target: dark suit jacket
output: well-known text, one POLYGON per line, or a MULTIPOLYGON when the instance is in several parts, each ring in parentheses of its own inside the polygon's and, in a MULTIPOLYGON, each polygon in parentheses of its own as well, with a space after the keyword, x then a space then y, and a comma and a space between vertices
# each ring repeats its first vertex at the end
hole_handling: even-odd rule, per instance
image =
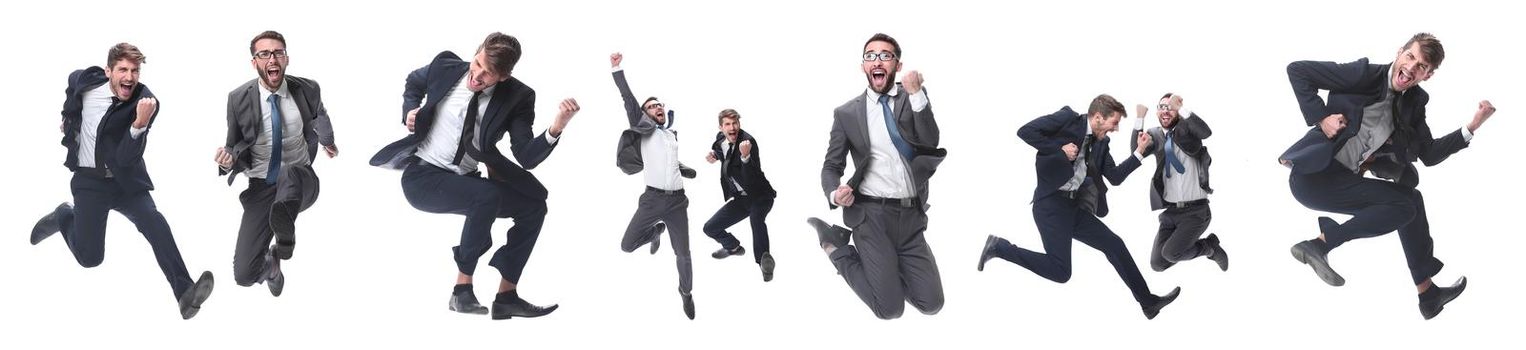
MULTIPOLYGON (((253 153, 251 149, 263 132, 263 118, 262 107, 268 103, 260 98, 262 86, 259 79, 253 79, 233 90, 228 94, 227 115, 228 127, 225 148, 228 153, 234 156, 234 164, 230 169, 224 170, 219 167, 219 175, 227 175, 230 186, 237 175, 253 166, 253 153)), ((306 142, 309 162, 315 160, 320 145, 333 146, 335 141, 331 121, 322 102, 320 88, 316 81, 304 78, 287 75, 286 80, 287 87, 296 104, 303 122, 303 137, 306 142)))
MULTIPOLYGON (((1034 202, 1055 193, 1075 175, 1072 161, 1068 160, 1062 147, 1066 144, 1082 145, 1087 132, 1086 117, 1075 112, 1067 106, 1054 113, 1037 118, 1019 128, 1017 136, 1036 149, 1035 166, 1037 174, 1037 183, 1033 197, 1034 202)), ((1141 164, 1138 158, 1131 156, 1121 164, 1115 164, 1109 150, 1109 136, 1100 140, 1093 140, 1087 155, 1088 164, 1086 174, 1081 186, 1094 186, 1096 207, 1094 211, 1097 217, 1105 217, 1109 211, 1106 199, 1107 185, 1100 179, 1105 178, 1115 186, 1120 184, 1141 164)))
MULTIPOLYGON (((146 166, 142 157, 153 121, 157 118, 158 109, 150 118, 149 127, 135 139, 130 136, 131 125, 137 117, 136 107, 139 100, 155 96, 146 86, 139 82, 128 99, 117 104, 108 110, 98 125, 94 154, 98 162, 112 173, 118 186, 126 193, 152 190, 154 186, 146 170, 146 166)), ((64 133, 61 143, 67 150, 64 165, 71 171, 78 171, 79 133, 83 117, 84 95, 91 90, 109 82, 105 70, 99 67, 91 67, 72 72, 69 77, 62 113, 64 133)))
MULTIPOLYGON (((866 92, 852 99, 834 110, 833 123, 821 175, 821 185, 830 204, 832 193, 841 183, 846 167, 846 158, 851 154, 855 170, 847 184, 855 190, 855 195, 859 195, 860 185, 868 172, 871 154, 866 105, 866 92)), ((913 111, 909 98, 910 94, 897 84, 898 94, 892 99, 895 123, 901 135, 913 148, 913 158, 907 161, 913 182, 911 185, 924 212, 928 209, 929 180, 946 156, 947 150, 938 147, 940 132, 930 103, 920 112, 913 111)), ((863 221, 863 213, 855 205, 844 209, 844 223, 853 228, 863 221)), ((829 204, 829 208, 836 209, 836 205, 829 204)))
MULTIPOLYGON (((1333 62, 1301 61, 1291 63, 1286 67, 1290 82, 1307 126, 1313 126, 1304 137, 1291 146, 1279 159, 1290 161, 1293 173, 1308 174, 1322 171, 1334 161, 1334 153, 1360 131, 1365 107, 1382 99, 1388 88, 1390 65, 1369 64, 1366 58, 1349 63, 1339 64, 1333 62), (1330 114, 1343 114, 1348 124, 1333 140, 1325 137, 1317 125, 1330 114), (1329 103, 1319 97, 1318 90, 1329 90, 1329 103)), ((1459 130, 1437 139, 1432 139, 1431 131, 1425 121, 1425 108, 1429 97, 1425 90, 1417 86, 1410 89, 1396 99, 1400 106, 1399 114, 1394 116, 1395 130, 1390 138, 1391 144, 1382 147, 1376 152, 1395 154, 1394 158, 1379 158, 1371 167, 1375 175, 1412 187, 1418 184, 1418 175, 1413 163, 1417 159, 1430 166, 1440 163, 1452 154, 1468 146, 1459 130)))
POLYGON ((747 132, 738 129, 737 141, 729 152, 723 152, 722 147, 725 141, 725 133, 718 132, 711 148, 717 159, 721 160, 722 170, 720 177, 720 182, 724 200, 729 200, 738 195, 735 187, 727 180, 727 176, 734 176, 749 196, 755 198, 762 198, 775 197, 776 193, 761 169, 761 154, 758 142, 747 132), (750 156, 746 162, 742 162, 738 144, 744 141, 751 141, 750 156))
MULTIPOLYGON (((535 91, 512 76, 507 80, 497 83, 486 109, 477 125, 479 131, 477 135, 483 159, 477 159, 487 168, 490 179, 507 183, 509 187, 529 197, 543 199, 547 198, 547 189, 526 169, 532 169, 545 160, 554 149, 543 132, 539 137, 533 134, 535 91), (511 150, 518 163, 508 160, 498 148, 497 144, 506 133, 510 134, 511 150)), ((409 74, 405 87, 403 110, 405 121, 407 111, 420 106, 421 100, 428 98, 416 116, 414 132, 386 146, 370 160, 371 165, 401 170, 408 165, 420 142, 428 135, 440 103, 451 90, 469 72, 469 64, 447 50, 436 56, 430 64, 409 74)))
MULTIPOLYGON (((1213 191, 1209 184, 1209 169, 1212 159, 1202 141, 1212 135, 1212 129, 1195 113, 1184 118, 1179 118, 1171 130, 1171 138, 1180 150, 1195 160, 1199 166, 1198 178, 1199 184, 1210 195, 1213 191)), ((1151 144, 1147 146, 1144 155, 1154 155, 1156 159, 1156 166, 1152 180, 1150 200, 1152 210, 1159 210, 1164 208, 1163 192, 1164 188, 1164 178, 1161 171, 1166 167, 1164 145, 1166 138, 1164 129, 1156 127, 1146 130, 1152 140, 1151 144)), ((1134 130, 1130 138, 1130 149, 1137 148, 1139 130, 1134 130)))
MULTIPOLYGON (((623 131, 617 143, 616 164, 624 173, 628 175, 640 172, 644 169, 644 163, 641 153, 640 142, 643 138, 652 134, 659 126, 653 118, 647 116, 631 91, 623 70, 612 73, 613 77, 622 98, 630 128, 623 131)), ((683 177, 694 178, 696 171, 680 163, 679 168, 683 177)), ((674 115, 670 109, 665 120, 665 127, 672 127, 674 123, 674 115)))

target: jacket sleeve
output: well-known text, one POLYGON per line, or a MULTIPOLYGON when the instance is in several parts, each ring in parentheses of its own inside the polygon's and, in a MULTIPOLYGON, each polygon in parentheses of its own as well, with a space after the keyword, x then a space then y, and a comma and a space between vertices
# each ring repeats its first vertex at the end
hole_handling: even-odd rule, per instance
POLYGON ((640 105, 631 91, 627 81, 623 69, 612 73, 614 81, 621 95, 627 114, 629 125, 633 127, 637 125, 639 121, 643 118, 644 114, 640 105))
POLYGON ((1318 94, 1318 90, 1341 91, 1354 89, 1367 78, 1367 62, 1365 58, 1353 62, 1341 64, 1322 61, 1298 61, 1290 63, 1287 67, 1287 73, 1292 88, 1307 126, 1314 126, 1335 112, 1328 109, 1325 101, 1318 94))
MULTIPOLYGON (((405 83, 405 90, 403 94, 402 117, 401 122, 406 125, 407 123, 407 116, 410 111, 421 106, 426 96, 429 67, 428 64, 411 72, 407 77, 405 83)), ((331 143, 324 145, 331 145, 331 143)))
POLYGON ((1017 133, 1018 137, 1034 148, 1041 154, 1048 154, 1054 152, 1062 152, 1061 148, 1064 144, 1062 139, 1054 137, 1064 125, 1065 118, 1078 116, 1073 112, 1069 111, 1068 107, 1055 113, 1037 118, 1020 127, 1017 133))
POLYGON ((826 153, 821 172, 821 185, 829 204, 830 210, 838 207, 832 201, 832 193, 840 186, 846 165, 846 159, 848 155, 848 139, 841 118, 834 116, 826 153))

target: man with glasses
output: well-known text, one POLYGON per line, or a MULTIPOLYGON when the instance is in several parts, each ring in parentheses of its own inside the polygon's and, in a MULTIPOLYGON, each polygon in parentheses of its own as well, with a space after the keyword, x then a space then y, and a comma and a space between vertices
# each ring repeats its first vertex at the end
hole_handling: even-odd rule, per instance
POLYGON ((1370 64, 1365 58, 1349 63, 1298 61, 1287 65, 1289 79, 1309 131, 1278 159, 1291 169, 1289 185, 1294 198, 1310 209, 1353 216, 1341 224, 1328 217, 1318 217, 1319 236, 1293 245, 1290 252, 1297 261, 1311 266, 1318 277, 1331 286, 1342 286, 1346 281, 1328 265, 1328 252, 1348 241, 1378 236, 1397 230, 1419 301, 1418 306, 1424 319, 1431 319, 1440 313, 1445 305, 1461 294, 1467 285, 1465 276, 1449 287, 1436 286, 1431 279, 1439 273, 1444 264, 1435 257, 1423 196, 1417 188, 1419 180, 1415 160, 1432 167, 1469 145, 1476 130, 1497 111, 1488 100, 1480 102, 1470 124, 1435 140, 1425 118, 1429 94, 1417 85, 1429 79, 1445 58, 1441 42, 1429 33, 1416 33, 1401 47, 1391 65, 1370 64), (1328 103, 1318 95, 1319 90, 1328 90, 1328 103), (1364 177, 1370 171, 1376 178, 1364 177))
POLYGON ((678 161, 678 143, 672 115, 656 97, 650 97, 639 104, 630 89, 621 66, 623 54, 615 53, 610 56, 613 78, 622 98, 630 128, 622 132, 618 145, 617 164, 626 174, 644 173, 645 190, 638 200, 638 207, 631 219, 621 241, 621 249, 628 253, 645 244, 650 244, 650 253, 655 254, 659 248, 662 231, 669 230, 679 276, 679 292, 684 313, 691 320, 695 318, 695 307, 692 294, 692 263, 689 244, 687 208, 689 203, 680 178, 695 178, 696 172, 678 161))
POLYGON ((1206 230, 1212 217, 1207 196, 1213 192, 1209 184, 1209 166, 1212 160, 1202 141, 1212 135, 1212 131, 1204 120, 1197 115, 1183 109, 1183 98, 1177 94, 1167 93, 1158 101, 1157 116, 1161 126, 1144 130, 1143 126, 1148 107, 1137 105, 1137 117, 1131 138, 1132 146, 1137 148, 1140 133, 1148 133, 1150 140, 1162 140, 1146 146, 1141 156, 1156 155, 1156 168, 1151 182, 1150 203, 1152 210, 1164 210, 1159 216, 1160 225, 1150 253, 1151 268, 1159 273, 1179 262, 1203 256, 1213 260, 1222 271, 1227 271, 1229 259, 1216 234, 1210 234, 1205 238, 1199 239, 1206 230))
POLYGON ((331 122, 323 103, 317 81, 285 74, 289 63, 284 36, 276 31, 266 31, 255 36, 250 45, 251 63, 258 76, 229 92, 227 108, 227 135, 225 145, 216 149, 215 159, 221 175, 227 175, 230 186, 240 172, 248 178, 248 186, 238 197, 244 210, 238 231, 234 256, 234 281, 242 287, 264 282, 273 296, 281 296, 285 281, 280 261, 292 258, 295 241, 295 218, 315 202, 319 192, 319 179, 311 166, 320 145, 330 158, 338 154, 331 122))
POLYGON ((868 83, 866 91, 834 110, 833 123, 821 174, 822 188, 831 209, 843 207, 843 223, 852 229, 828 224, 814 216, 806 221, 818 231, 819 244, 848 285, 879 319, 900 318, 907 302, 924 314, 934 315, 944 306, 944 293, 936 261, 924 235, 928 220, 929 179, 946 155, 946 150, 938 148, 939 131, 920 72, 907 71, 901 84, 895 78, 902 66, 900 46, 895 39, 885 34, 874 34, 863 47, 861 68, 868 83), (855 171, 845 184, 841 182, 849 154, 853 159, 855 171))
POLYGON ((1142 156, 1152 139, 1149 134, 1138 134, 1132 155, 1121 164, 1115 164, 1110 152, 1108 133, 1116 131, 1126 108, 1112 96, 1104 94, 1093 98, 1086 115, 1078 114, 1067 106, 1054 113, 1037 118, 1019 128, 1017 136, 1036 149, 1035 165, 1037 185, 1034 191, 1032 213, 1040 235, 1045 253, 1040 253, 1016 246, 1004 239, 990 234, 983 247, 976 270, 982 271, 991 258, 998 257, 1023 267, 1042 277, 1058 283, 1066 283, 1072 275, 1072 241, 1078 241, 1102 252, 1128 288, 1147 319, 1154 319, 1162 309, 1178 298, 1180 287, 1163 296, 1153 295, 1122 239, 1110 230, 1100 219, 1109 213, 1106 195, 1108 188, 1104 180, 1118 186, 1140 165, 1142 156))
MULTIPOLYGON (((81 267, 98 267, 104 259, 105 234, 108 212, 114 210, 132 222, 147 241, 161 270, 171 287, 183 320, 195 317, 214 287, 213 275, 205 270, 193 284, 166 219, 159 211, 150 193, 154 186, 147 172, 144 157, 148 135, 159 111, 157 98, 139 79, 141 66, 147 59, 136 46, 121 42, 108 50, 107 68, 91 67, 75 71, 69 75, 62 117, 62 143, 67 149, 64 165, 73 173, 70 185, 74 203, 62 203, 35 224, 29 241, 34 246, 57 232, 81 267)), ((85 317, 96 310, 109 309, 113 305, 104 305, 89 311, 82 310, 85 317)), ((109 287, 104 290, 106 300, 111 300, 109 287)))
POLYGON ((536 92, 511 74, 522 54, 520 42, 513 36, 495 32, 484 38, 470 62, 461 59, 451 51, 440 52, 429 65, 409 73, 405 85, 402 122, 411 134, 385 147, 369 160, 371 165, 403 170, 401 187, 408 202, 422 212, 465 215, 459 246, 452 248, 459 273, 447 307, 452 311, 468 314, 490 314, 494 320, 548 315, 559 306, 542 307, 530 303, 518 295, 519 280, 540 234, 547 211, 548 191, 530 171, 549 157, 568 122, 581 109, 573 98, 561 101, 557 118, 539 137, 532 133, 536 92), (492 246, 491 224, 498 218, 512 218, 514 223, 506 235, 506 242, 493 255, 489 263, 502 275, 491 310, 479 303, 472 288, 478 259, 492 246), (507 132, 516 163, 510 161, 496 146, 507 132), (488 170, 484 179, 480 168, 488 170))

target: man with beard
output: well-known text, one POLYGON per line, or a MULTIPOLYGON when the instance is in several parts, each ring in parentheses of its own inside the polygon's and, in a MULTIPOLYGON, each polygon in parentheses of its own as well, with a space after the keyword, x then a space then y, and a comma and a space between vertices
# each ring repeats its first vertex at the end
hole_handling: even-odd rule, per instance
POLYGON ((225 146, 217 148, 215 159, 221 175, 227 175, 230 186, 240 172, 248 178, 248 188, 238 196, 244 210, 238 232, 234 256, 234 280, 240 287, 264 282, 274 296, 281 296, 285 281, 279 261, 291 258, 295 242, 294 223, 296 216, 314 203, 319 191, 319 181, 311 165, 320 144, 330 158, 338 154, 330 119, 322 102, 320 87, 315 80, 285 75, 289 60, 284 36, 274 31, 266 31, 255 36, 250 45, 251 63, 258 77, 229 92, 227 108, 227 134, 225 146))
POLYGON ((496 320, 518 317, 539 317, 553 312, 559 306, 539 307, 521 298, 517 289, 523 271, 540 233, 547 211, 547 189, 529 171, 549 157, 569 120, 580 110, 575 100, 569 98, 560 102, 559 113, 550 127, 538 136, 532 135, 536 92, 511 74, 522 53, 520 42, 513 36, 494 32, 482 42, 469 62, 448 51, 439 53, 430 64, 409 74, 405 85, 402 121, 411 134, 385 147, 369 160, 373 166, 402 170, 402 190, 408 202, 417 209, 431 213, 465 215, 459 246, 453 248, 458 274, 447 308, 465 314, 490 314, 496 320), (478 302, 472 284, 477 261, 492 246, 491 227, 496 218, 512 218, 515 224, 507 231, 505 244, 496 251, 489 262, 502 276, 491 311, 478 302), (503 155, 496 144, 508 133, 516 164, 503 155), (488 170, 488 177, 483 179, 479 165, 488 170))
POLYGON ((1222 271, 1227 271, 1229 259, 1216 234, 1209 234, 1206 238, 1198 239, 1206 230, 1212 217, 1207 196, 1213 192, 1209 184, 1209 166, 1212 160, 1202 141, 1212 135, 1212 130, 1201 117, 1183 109, 1183 98, 1177 94, 1167 93, 1157 103, 1157 116, 1161 126, 1144 131, 1143 126, 1148 107, 1137 105, 1138 113, 1131 140, 1136 148, 1140 133, 1147 133, 1152 140, 1163 140, 1159 143, 1148 144, 1141 156, 1156 155, 1156 168, 1151 182, 1150 203, 1152 210, 1164 210, 1159 217, 1160 225, 1150 253, 1151 268, 1155 271, 1163 271, 1178 262, 1203 257, 1213 260, 1222 271))
POLYGON ((644 173, 645 190, 638 200, 638 207, 622 237, 621 249, 628 253, 645 244, 650 244, 651 255, 658 251, 662 230, 671 230, 670 238, 676 259, 683 312, 691 320, 695 318, 695 308, 692 292, 692 263, 689 244, 687 208, 689 203, 680 178, 694 178, 697 173, 677 160, 679 146, 673 118, 668 114, 664 104, 655 97, 649 97, 639 105, 630 89, 621 66, 623 54, 615 53, 610 56, 613 78, 621 95, 626 110, 629 129, 623 131, 618 143, 617 164, 626 174, 644 173))
POLYGON ((712 254, 713 258, 720 259, 746 253, 738 239, 725 229, 749 217, 753 238, 755 263, 759 264, 765 282, 772 280, 775 262, 770 252, 768 230, 765 220, 773 205, 776 193, 762 171, 760 150, 754 137, 741 129, 740 114, 732 109, 724 109, 718 116, 720 131, 705 158, 710 163, 721 162, 720 179, 723 199, 728 201, 704 224, 703 231, 723 246, 712 254))
POLYGON ((832 209, 843 207, 843 223, 852 229, 829 224, 815 217, 806 220, 818 232, 819 244, 848 285, 879 319, 900 318, 907 302, 924 314, 935 315, 944 305, 943 286, 934 256, 924 236, 928 220, 929 179, 946 155, 946 150, 938 148, 939 131, 920 72, 907 71, 902 83, 895 83, 895 77, 902 67, 900 46, 895 39, 885 34, 875 34, 863 46, 861 68, 868 82, 866 91, 834 110, 833 123, 821 174, 822 188, 832 209), (845 184, 841 182, 849 154, 853 159, 855 171, 845 184))
POLYGON ((1149 134, 1139 134, 1132 156, 1120 164, 1115 164, 1110 152, 1107 134, 1115 131, 1125 112, 1124 106, 1111 96, 1104 94, 1094 98, 1084 116, 1075 112, 1067 106, 1054 113, 1037 118, 1019 128, 1017 136, 1036 149, 1035 164, 1037 183, 1033 197, 1032 216, 1037 226, 1045 253, 1040 253, 1016 246, 1003 238, 988 236, 981 253, 977 270, 983 271, 985 265, 992 257, 998 257, 1023 267, 1044 278, 1060 283, 1068 282, 1072 274, 1072 241, 1078 241, 1102 252, 1126 285, 1148 319, 1154 319, 1161 309, 1175 300, 1179 294, 1179 287, 1162 297, 1152 293, 1121 238, 1110 230, 1100 219, 1109 213, 1106 195, 1108 189, 1104 179, 1117 187, 1140 165, 1140 158, 1152 141, 1149 134))
POLYGON ((165 218, 157 209, 150 192, 154 188, 143 159, 149 130, 158 113, 157 99, 145 85, 139 83, 140 67, 147 59, 135 45, 120 43, 109 49, 106 69, 92 67, 72 72, 69 77, 63 110, 62 143, 67 149, 64 166, 74 173, 70 183, 74 203, 63 203, 37 222, 31 233, 30 242, 33 246, 56 233, 60 235, 78 263, 87 268, 99 266, 104 258, 104 239, 108 211, 115 210, 131 221, 148 242, 161 270, 169 283, 183 319, 194 317, 213 289, 213 275, 207 270, 193 283, 165 218))
POLYGON ((1309 131, 1278 159, 1291 169, 1289 184, 1294 198, 1310 209, 1353 216, 1341 224, 1328 217, 1318 217, 1319 236, 1293 245, 1290 252, 1297 261, 1309 265, 1322 280, 1332 286, 1342 286, 1346 280, 1332 269, 1327 259, 1328 252, 1346 242, 1381 235, 1397 230, 1413 282, 1417 289, 1421 316, 1430 320, 1467 287, 1465 276, 1449 287, 1436 286, 1431 279, 1439 273, 1444 264, 1435 257, 1423 196, 1417 187, 1419 180, 1415 160, 1432 167, 1469 145, 1474 133, 1496 110, 1488 100, 1480 102, 1470 124, 1435 140, 1425 119, 1429 94, 1417 85, 1430 78, 1445 58, 1441 42, 1429 33, 1417 33, 1401 47, 1391 65, 1370 64, 1366 58, 1348 63, 1298 61, 1287 65, 1289 79, 1309 131), (1319 90, 1328 90, 1328 103, 1318 95, 1319 90), (1376 178, 1364 177, 1369 170, 1376 178))

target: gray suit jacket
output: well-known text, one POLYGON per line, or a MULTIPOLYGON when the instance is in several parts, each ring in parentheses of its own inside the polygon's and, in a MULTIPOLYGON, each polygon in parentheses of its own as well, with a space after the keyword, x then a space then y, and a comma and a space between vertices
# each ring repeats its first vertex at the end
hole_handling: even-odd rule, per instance
MULTIPOLYGON (((621 94, 630 127, 622 132, 617 145, 616 164, 625 174, 629 175, 641 172, 644 168, 644 163, 640 147, 640 142, 644 137, 649 137, 658 127, 657 122, 652 118, 646 115, 631 91, 624 75, 624 70, 612 73, 615 82, 621 94)), ((680 163, 680 174, 686 178, 693 178, 698 174, 692 169, 680 163)), ((674 125, 674 114, 670 111, 665 121, 668 128, 674 125)))
MULTIPOLYGON (((1198 174, 1199 185, 1204 189, 1206 193, 1212 194, 1213 190, 1209 185, 1209 168, 1213 160, 1202 140, 1212 136, 1212 130, 1199 116, 1194 113, 1178 120, 1172 131, 1172 139, 1183 152, 1197 161, 1200 168, 1198 174)), ((1163 128, 1155 127, 1143 131, 1148 133, 1153 141, 1146 148, 1145 156, 1152 155, 1156 157, 1156 166, 1152 180, 1150 200, 1152 210, 1160 210, 1165 208, 1163 197, 1164 181, 1162 170, 1166 167, 1163 143, 1166 138, 1163 128)), ((1137 148, 1139 130, 1135 130, 1131 135, 1130 149, 1137 148)))
MULTIPOLYGON (((830 204, 832 192, 839 186, 846 167, 846 158, 851 154, 855 170, 846 184, 855 189, 855 194, 868 171, 871 151, 869 140, 865 94, 861 94, 834 110, 833 123, 821 175, 821 185, 830 204)), ((898 83, 895 88, 900 90, 892 100, 896 125, 904 139, 913 147, 914 155, 908 162, 913 182, 912 186, 924 211, 928 209, 928 181, 947 154, 946 149, 938 148, 939 131, 930 102, 921 112, 913 112, 908 93, 898 83)), ((844 223, 853 228, 863 221, 863 213, 854 205, 844 209, 844 223)), ((834 210, 836 205, 828 205, 834 210)))
MULTIPOLYGON (((228 94, 227 115, 227 132, 225 148, 228 153, 234 156, 234 164, 230 169, 224 170, 219 167, 219 175, 228 175, 228 184, 232 184, 236 175, 252 167, 253 156, 250 148, 263 133, 262 103, 259 90, 263 88, 258 79, 253 79, 233 90, 228 94)), ((321 89, 316 81, 287 74, 286 83, 304 122, 303 136, 307 144, 309 162, 315 158, 320 144, 324 146, 333 146, 335 141, 331 121, 321 100, 321 89)))

